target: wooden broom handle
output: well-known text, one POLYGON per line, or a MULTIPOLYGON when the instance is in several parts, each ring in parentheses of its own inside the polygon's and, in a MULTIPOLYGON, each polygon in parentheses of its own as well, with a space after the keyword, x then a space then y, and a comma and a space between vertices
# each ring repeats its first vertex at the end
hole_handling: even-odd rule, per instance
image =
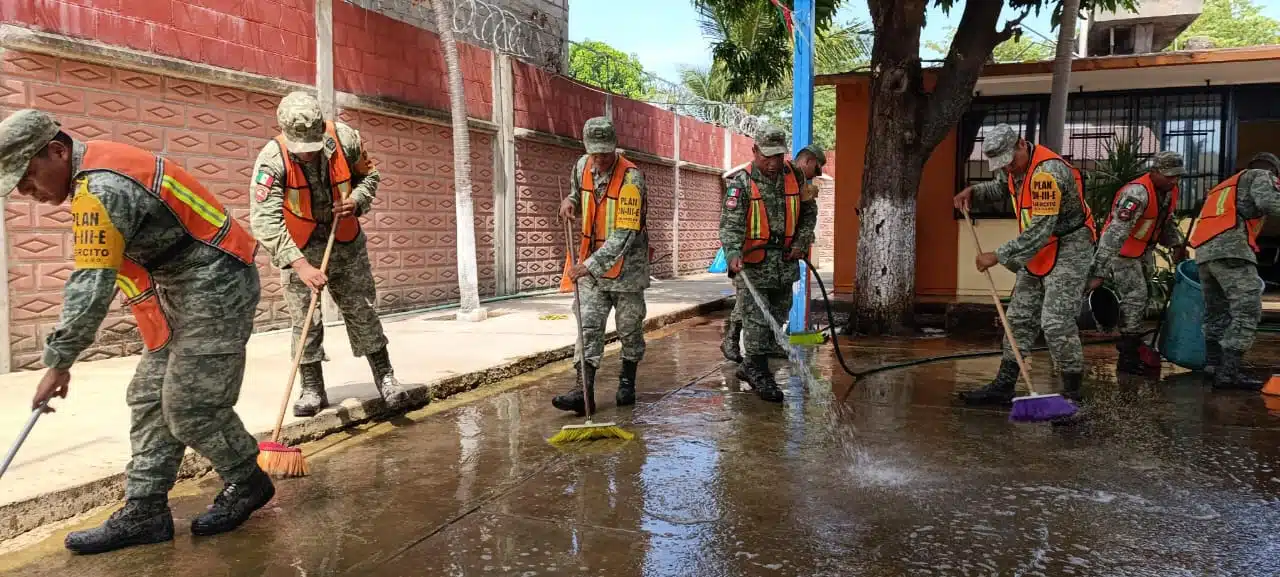
MULTIPOLYGON (((1019 368, 1020 373, 1028 389, 1032 394, 1036 394, 1031 382, 1028 369, 1019 350, 999 296, 999 292, 989 271, 985 269, 984 273, 989 284, 990 291, 1007 339, 1019 368)), ((975 227, 972 222, 967 208, 962 208, 966 223, 972 235, 975 248, 980 255, 984 252, 981 246, 975 227)))
MULTIPOLYGON (((290 373, 285 388, 272 438, 272 442, 279 442, 283 423, 291 395, 294 382, 300 366, 301 359, 305 351, 305 343, 311 326, 311 322, 320 297, 320 290, 313 290, 301 334, 299 338, 290 373)), ((335 240, 339 219, 335 218, 331 223, 326 246, 319 269, 322 274, 326 273, 331 253, 335 240)))

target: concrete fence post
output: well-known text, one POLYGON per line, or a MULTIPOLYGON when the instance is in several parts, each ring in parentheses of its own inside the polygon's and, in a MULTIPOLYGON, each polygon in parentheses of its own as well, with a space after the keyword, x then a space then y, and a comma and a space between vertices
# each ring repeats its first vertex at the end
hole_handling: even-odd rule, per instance
POLYGON ((497 295, 508 295, 518 293, 516 235, 517 222, 516 149, 514 114, 514 90, 512 60, 508 54, 496 52, 492 74, 494 98, 493 121, 499 127, 493 143, 494 204, 494 243, 497 295))
MULTIPOLYGON (((316 60, 316 89, 322 112, 327 119, 337 120, 336 98, 334 80, 333 37, 332 0, 315 0, 316 60)), ((340 318, 340 313, 327 288, 321 294, 322 299, 321 306, 322 320, 340 318)))
POLYGON ((672 228, 671 255, 672 277, 679 276, 680 218, 681 180, 681 117, 677 109, 673 106, 673 155, 674 167, 672 228))
MULTIPOLYGON (((7 219, 0 217, 0 270, 5 270, 6 274, 0 276, 0 373, 7 373, 12 371, 12 360, 10 323, 11 309, 10 290, 9 292, 8 257, 9 241, 7 233, 7 219)), ((0 215, 6 214, 7 197, 0 195, 0 215)))

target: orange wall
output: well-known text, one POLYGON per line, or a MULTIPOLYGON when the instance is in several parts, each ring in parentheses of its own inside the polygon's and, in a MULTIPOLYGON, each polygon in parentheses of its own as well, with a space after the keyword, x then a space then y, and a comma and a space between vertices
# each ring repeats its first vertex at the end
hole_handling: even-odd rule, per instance
MULTIPOLYGON (((953 217, 951 201, 954 194, 957 138, 954 128, 946 139, 937 147, 925 167, 917 199, 916 227, 917 231, 916 290, 917 295, 954 295, 957 287, 956 239, 959 225, 953 217)), ((841 153, 835 163, 835 276, 836 291, 847 293, 854 291, 859 224, 855 210, 860 202, 870 110, 869 83, 864 81, 837 85, 837 139, 841 153)))

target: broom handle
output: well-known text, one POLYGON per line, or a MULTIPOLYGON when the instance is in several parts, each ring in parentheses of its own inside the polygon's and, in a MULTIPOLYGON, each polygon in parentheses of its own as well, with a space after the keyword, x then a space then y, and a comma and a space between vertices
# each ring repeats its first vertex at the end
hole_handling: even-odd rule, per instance
MULTIPOLYGON (((273 442, 279 442, 283 423, 290 399, 295 378, 300 366, 301 359, 305 351, 305 343, 311 326, 311 322, 319 300, 320 290, 313 290, 301 334, 297 342, 297 349, 294 355, 292 366, 285 388, 272 438, 273 442)), ((326 246, 319 269, 322 274, 326 272, 335 238, 339 219, 335 218, 331 224, 326 246)))
POLYGON ((49 401, 47 400, 31 412, 32 413, 23 430, 9 451, 2 464, 0 464, 0 478, 2 478, 16 455, 16 454, 25 441, 38 419, 47 407, 49 401))
MULTIPOLYGON (((574 310, 577 332, 577 344, 580 366, 578 371, 584 396, 584 404, 587 422, 591 422, 591 403, 587 402, 589 393, 587 389, 585 374, 586 359, 585 354, 585 345, 583 339, 583 334, 579 287, 577 279, 572 279, 574 290, 574 310)), ((568 220, 564 221, 566 253, 571 263, 576 264, 576 256, 573 251, 571 238, 572 234, 572 225, 568 220)), ((562 179, 558 178, 558 186, 562 202, 564 198, 562 179)))
MULTIPOLYGON (((1007 339, 1019 368, 1022 377, 1028 389, 1032 394, 1036 394, 1022 356, 1019 350, 999 296, 999 292, 989 271, 985 269, 984 274, 989 283, 990 291, 1007 339)), ((972 222, 967 208, 962 208, 968 228, 971 233, 975 247, 979 254, 983 253, 979 238, 976 232, 976 228, 972 222)))

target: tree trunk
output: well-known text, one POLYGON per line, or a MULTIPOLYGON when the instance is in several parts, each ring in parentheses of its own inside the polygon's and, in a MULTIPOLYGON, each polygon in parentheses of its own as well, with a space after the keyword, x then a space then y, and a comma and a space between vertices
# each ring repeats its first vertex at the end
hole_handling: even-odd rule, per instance
POLYGON ((452 29, 451 14, 446 0, 431 0, 438 33, 440 37, 448 70, 450 102, 452 125, 453 156, 455 177, 457 256, 458 279, 460 294, 460 308, 462 313, 471 313, 479 308, 474 212, 472 199, 471 164, 469 133, 463 79, 452 29))
POLYGON ((1079 10, 1080 0, 1063 0, 1059 25, 1059 33, 1054 64, 1051 98, 1048 119, 1042 144, 1056 152, 1062 153, 1065 146, 1065 128, 1072 62, 1074 55, 1074 42, 1076 30, 1076 18, 1079 10))

